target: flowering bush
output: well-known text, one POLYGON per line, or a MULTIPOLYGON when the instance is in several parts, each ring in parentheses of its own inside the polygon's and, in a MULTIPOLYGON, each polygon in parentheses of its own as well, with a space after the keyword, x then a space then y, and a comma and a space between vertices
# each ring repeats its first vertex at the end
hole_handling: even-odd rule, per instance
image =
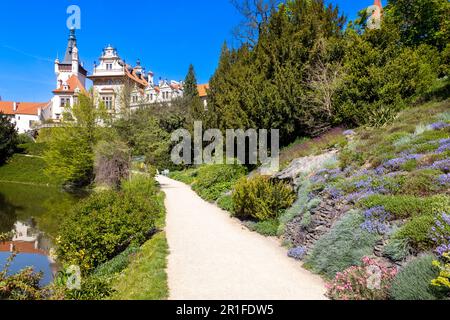
POLYGON ((448 174, 444 174, 439 176, 437 180, 440 185, 445 186, 450 186, 450 173, 448 174))
POLYGON ((361 228, 371 233, 385 234, 389 231, 389 227, 388 222, 391 217, 390 213, 386 211, 383 206, 378 206, 366 210, 364 213, 365 221, 361 224, 361 228))
POLYGON ((450 124, 445 123, 445 122, 440 121, 435 123, 434 123, 430 125, 430 128, 433 130, 440 130, 448 127, 449 125, 450 127, 450 124))
POLYGON ((443 253, 442 258, 445 261, 442 263, 437 260, 433 262, 433 266, 437 267, 440 271, 440 273, 438 277, 432 281, 432 285, 439 288, 443 289, 446 291, 450 291, 450 251, 443 253))
POLYGON ((450 252, 450 214, 443 213, 442 215, 435 219, 435 224, 431 230, 431 238, 438 246, 436 251, 441 257, 445 253, 450 252))
POLYGON ((337 273, 335 279, 331 282, 327 284, 327 295, 330 299, 337 300, 386 300, 389 298, 389 294, 391 283, 397 273, 397 268, 387 268, 379 264, 374 260, 367 257, 362 258, 362 266, 353 266, 342 272, 337 273))
POLYGON ((304 260, 302 259, 306 256, 307 250, 305 247, 295 247, 297 248, 293 248, 288 251, 288 257, 298 260, 304 260))

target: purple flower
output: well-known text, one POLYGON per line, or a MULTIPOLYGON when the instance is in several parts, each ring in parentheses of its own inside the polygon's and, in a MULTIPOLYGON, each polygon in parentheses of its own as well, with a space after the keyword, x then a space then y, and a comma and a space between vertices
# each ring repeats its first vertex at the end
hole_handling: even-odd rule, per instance
POLYGON ((293 258, 297 260, 304 260, 302 259, 306 256, 307 250, 306 248, 301 246, 302 247, 297 247, 289 250, 288 253, 288 257, 293 258))
POLYGON ((424 156, 420 154, 407 154, 397 158, 395 158, 387 161, 381 166, 385 168, 392 171, 399 170, 402 165, 411 160, 419 160, 424 156))
POLYGON ((434 227, 431 230, 430 238, 436 243, 437 247, 436 252, 440 255, 446 252, 450 252, 450 214, 443 213, 437 218, 436 218, 434 227))
POLYGON ((355 203, 360 200, 368 197, 372 195, 376 194, 376 192, 372 190, 362 190, 364 191, 355 192, 348 195, 347 194, 346 200, 349 202, 355 203))
POLYGON ((348 136, 355 135, 355 131, 351 130, 347 130, 343 132, 343 135, 348 136))
POLYGON ((441 160, 434 163, 430 166, 428 166, 428 168, 438 170, 440 170, 446 173, 450 173, 450 158, 446 158, 448 159, 441 160))
POLYGON ((367 180, 363 180, 357 181, 354 183, 354 186, 358 189, 366 189, 371 187, 373 180, 372 182, 372 178, 369 177, 367 180))
POLYGON ((326 190, 331 197, 332 199, 336 200, 340 199, 343 195, 343 192, 334 187, 331 187, 326 190))
POLYGON ((389 231, 389 227, 388 222, 391 217, 390 213, 386 211, 383 206, 379 206, 368 209, 364 213, 365 221, 361 224, 361 228, 371 233, 385 234, 389 231))
POLYGON ((441 122, 437 122, 430 125, 430 128, 433 130, 440 130, 446 128, 450 125, 444 122, 440 121, 441 122))
POLYGON ((445 186, 449 186, 450 184, 450 174, 442 174, 444 175, 440 175, 437 180, 440 185, 445 186))
POLYGON ((441 144, 437 150, 436 151, 437 154, 443 153, 449 150, 450 150, 450 141, 449 143, 441 144))

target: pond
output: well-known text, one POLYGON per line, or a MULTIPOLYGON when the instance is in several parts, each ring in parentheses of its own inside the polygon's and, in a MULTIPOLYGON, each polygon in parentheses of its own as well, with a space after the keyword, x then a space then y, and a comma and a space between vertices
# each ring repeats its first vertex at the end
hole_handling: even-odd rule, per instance
POLYGON ((12 241, 0 243, 0 271, 4 267, 13 250, 18 253, 8 270, 11 274, 30 266, 37 272, 43 272, 42 286, 51 283, 58 270, 58 265, 52 253, 52 243, 57 234, 59 226, 70 208, 84 196, 66 193, 55 187, 35 186, 11 183, 0 183, 0 233, 15 232, 12 241))

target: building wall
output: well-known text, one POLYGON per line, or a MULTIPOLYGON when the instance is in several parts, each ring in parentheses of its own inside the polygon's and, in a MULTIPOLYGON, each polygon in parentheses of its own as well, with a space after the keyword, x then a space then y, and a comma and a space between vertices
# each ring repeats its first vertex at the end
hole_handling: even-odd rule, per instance
POLYGON ((40 117, 36 115, 23 115, 17 114, 12 118, 12 122, 16 124, 16 127, 19 133, 26 133, 26 132, 31 130, 32 124, 32 123, 40 121, 40 117))

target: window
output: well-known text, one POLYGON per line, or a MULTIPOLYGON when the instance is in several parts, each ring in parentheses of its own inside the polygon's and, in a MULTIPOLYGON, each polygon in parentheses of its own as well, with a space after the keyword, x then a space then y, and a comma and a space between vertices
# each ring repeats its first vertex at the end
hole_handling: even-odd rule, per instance
POLYGON ((108 70, 112 70, 112 64, 108 63, 107 65, 106 63, 106 69, 108 70))
POLYGON ((111 110, 112 110, 113 106, 113 97, 111 96, 103 96, 102 99, 103 102, 106 108, 106 109, 111 110))
POLYGON ((133 103, 137 103, 138 101, 138 96, 132 96, 132 101, 133 103))
POLYGON ((70 98, 68 97, 61 97, 61 108, 65 108, 66 106, 70 106, 70 98))
POLYGON ((108 85, 112 85, 113 83, 113 81, 112 80, 108 80, 107 83, 108 85))

